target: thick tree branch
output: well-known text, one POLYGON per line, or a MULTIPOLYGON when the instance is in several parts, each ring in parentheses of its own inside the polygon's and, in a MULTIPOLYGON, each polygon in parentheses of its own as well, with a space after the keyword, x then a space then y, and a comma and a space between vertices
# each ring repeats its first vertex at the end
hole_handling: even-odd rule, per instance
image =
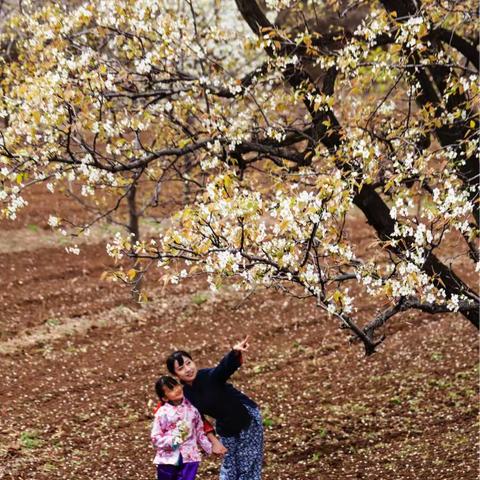
POLYGON ((437 36, 441 41, 453 47, 459 52, 478 70, 480 62, 479 59, 480 53, 478 49, 478 45, 476 46, 467 40, 456 33, 447 29, 443 28, 438 28, 433 31, 433 35, 437 36))
MULTIPOLYGON (((420 302, 417 298, 409 297, 408 298, 402 297, 396 304, 380 313, 380 314, 363 328, 365 334, 372 338, 375 331, 386 323, 391 318, 398 313, 413 309, 419 310, 430 314, 445 313, 453 313, 452 307, 445 303, 441 304, 436 303, 420 302)), ((478 305, 474 302, 467 302, 463 301, 458 303, 458 311, 463 313, 466 312, 478 313, 478 305)))

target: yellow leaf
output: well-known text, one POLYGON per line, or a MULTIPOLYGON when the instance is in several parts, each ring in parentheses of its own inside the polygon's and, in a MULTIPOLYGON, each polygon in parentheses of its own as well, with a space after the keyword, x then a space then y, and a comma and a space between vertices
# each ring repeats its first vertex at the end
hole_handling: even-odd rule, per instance
POLYGON ((129 271, 128 269, 127 275, 129 280, 132 281, 134 280, 137 274, 137 271, 134 269, 130 269, 129 271))
POLYGON ((343 296, 341 292, 337 290, 336 290, 333 295, 332 298, 334 301, 334 302, 338 304, 341 303, 342 298, 343 296))
POLYGON ((178 144, 180 148, 184 148, 186 146, 190 143, 191 143, 191 139, 189 138, 185 139, 180 140, 178 144))
POLYGON ((233 183, 233 179, 228 175, 227 174, 224 178, 224 185, 227 190, 231 187, 233 183))
POLYGON ((41 113, 38 111, 34 111, 32 114, 32 116, 35 122, 38 123, 40 122, 41 117, 41 113))
POLYGON ((384 192, 388 192, 388 190, 392 187, 394 183, 394 179, 392 179, 394 178, 390 179, 387 183, 384 188, 384 192))
POLYGON ((428 32, 426 25, 422 23, 420 26, 418 34, 418 37, 421 38, 425 36, 428 32))
POLYGON ((199 265, 195 265, 191 267, 189 271, 189 275, 191 275, 196 272, 200 270, 200 266, 199 265))
POLYGON ((101 273, 100 279, 101 281, 110 280, 110 275, 111 275, 109 271, 105 271, 101 273))

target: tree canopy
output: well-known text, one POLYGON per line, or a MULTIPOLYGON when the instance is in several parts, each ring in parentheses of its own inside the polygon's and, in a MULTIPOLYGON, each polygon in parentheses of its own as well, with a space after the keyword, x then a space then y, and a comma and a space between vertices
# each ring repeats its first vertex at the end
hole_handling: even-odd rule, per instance
POLYGON ((129 282, 153 265, 163 270, 164 279, 175 283, 192 274, 205 273, 213 290, 226 281, 239 288, 276 287, 288 294, 310 298, 363 341, 367 353, 373 353, 380 340, 374 331, 395 314, 414 308, 432 313, 459 312, 478 327, 479 297, 463 273, 454 271, 449 260, 465 257, 478 272, 479 183, 478 134, 478 14, 476 2, 447 0, 312 1, 268 0, 265 4, 252 0, 221 1, 93 0, 68 5, 57 2, 22 2, 22 10, 10 16, 2 31, 0 170, 0 198, 3 216, 13 219, 26 203, 27 189, 39 183, 77 199, 93 215, 87 224, 73 226, 52 212, 49 221, 52 227, 83 232, 94 222, 120 211, 124 202, 148 216, 165 198, 163 186, 170 182, 190 186, 187 198, 177 192, 177 207, 167 225, 148 238, 118 234, 106 248, 117 261, 126 256, 137 259, 134 273, 120 268, 114 275, 129 282), (376 246, 361 254, 344 227, 353 211, 359 210, 377 237, 376 246), (357 305, 361 295, 386 308, 373 319, 358 318, 357 305), (446 238, 457 238, 458 249, 445 251, 446 238))

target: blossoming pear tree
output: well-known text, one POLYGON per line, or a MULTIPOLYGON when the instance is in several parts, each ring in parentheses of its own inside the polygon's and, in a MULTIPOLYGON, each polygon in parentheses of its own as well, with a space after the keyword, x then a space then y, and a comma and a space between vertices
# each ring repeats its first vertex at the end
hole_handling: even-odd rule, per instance
MULTIPOLYGON (((162 269, 165 280, 175 283, 193 274, 205 273, 213 290, 225 283, 247 290, 263 285, 313 301, 362 341, 369 355, 383 339, 375 331, 394 315, 413 308, 432 313, 458 312, 478 328, 479 297, 471 283, 479 264, 478 51, 477 10, 475 1, 402 0, 350 1, 237 0, 233 1, 91 0, 67 6, 58 2, 23 3, 21 12, 11 17, 3 32, 0 162, 0 198, 5 216, 13 219, 27 201, 26 192, 35 183, 77 197, 93 215, 93 222, 140 202, 145 215, 166 199, 161 186, 173 181, 190 185, 189 197, 180 200, 166 227, 145 240, 119 233, 106 248, 116 260, 131 256, 138 261, 134 274, 119 268, 114 275, 128 282, 153 266, 162 269), (362 252, 345 226, 355 210, 360 212, 378 240, 374 248, 362 252), (363 318, 357 307, 361 296, 378 305, 388 305, 374 318, 363 318), (462 271, 455 271, 450 260, 454 257, 462 271)), ((69 221, 52 216, 49 223, 56 228, 65 228, 69 221)))

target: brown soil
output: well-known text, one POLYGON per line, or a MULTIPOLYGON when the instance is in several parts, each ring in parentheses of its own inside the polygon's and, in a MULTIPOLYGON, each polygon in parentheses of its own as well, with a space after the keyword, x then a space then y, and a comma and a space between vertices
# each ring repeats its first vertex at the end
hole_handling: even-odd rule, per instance
MULTIPOLYGON (((243 302, 241 295, 226 288, 213 297, 200 279, 164 289, 150 281, 154 300, 141 308, 133 303, 126 288, 99 280, 110 263, 101 243, 84 244, 80 256, 66 254, 63 246, 18 249, 13 243, 8 252, 8 235, 31 224, 45 226, 46 203, 37 202, 18 222, 5 228, 1 236, 0 270, 0 303, 2 310, 0 329, 0 367, 4 373, 0 388, 0 479, 18 480, 91 479, 154 479, 153 451, 149 443, 154 381, 164 370, 163 360, 174 347, 190 350, 201 366, 213 365, 235 340, 249 333, 253 342, 245 365, 232 381, 260 404, 266 425, 265 480, 424 479, 476 479, 478 475, 478 353, 477 332, 461 316, 453 314, 442 317, 408 313, 392 320, 385 332, 388 337, 378 353, 366 359, 360 346, 349 342, 349 335, 310 302, 287 298, 273 291, 259 291, 243 302)), ((218 459, 204 460, 198 480, 218 479, 218 459)), ((362 244, 370 245, 367 228, 357 219, 355 234, 364 237, 362 244)), ((370 319, 376 308, 364 304, 359 313, 370 319)))

